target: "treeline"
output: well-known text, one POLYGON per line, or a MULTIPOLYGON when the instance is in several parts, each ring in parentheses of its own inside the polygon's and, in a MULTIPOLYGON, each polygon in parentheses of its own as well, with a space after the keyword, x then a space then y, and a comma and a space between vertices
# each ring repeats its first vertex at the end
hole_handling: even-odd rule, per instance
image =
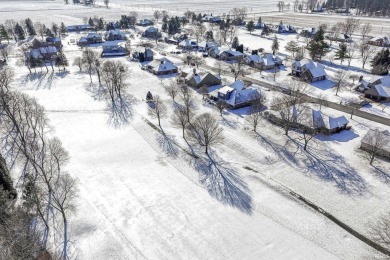
POLYGON ((352 8, 356 8, 357 12, 357 14, 366 15, 370 15, 386 16, 390 15, 390 0, 327 0, 324 6, 324 7, 333 9, 342 8, 350 9, 352 8))
POLYGON ((58 138, 52 136, 44 109, 34 98, 11 89, 14 74, 13 70, 5 66, 0 71, 0 152, 8 162, 12 162, 13 170, 18 174, 17 183, 12 183, 5 162, 1 159, 0 208, 0 259, 59 259, 70 259, 68 251, 68 216, 74 209, 74 201, 77 194, 77 182, 66 171, 66 165, 70 157, 58 138), (52 239, 55 235, 56 239, 52 239))
POLYGON ((11 19, 5 20, 4 24, 0 24, 0 41, 5 40, 9 41, 9 40, 13 39, 16 41, 25 40, 27 36, 41 36, 43 40, 44 36, 50 37, 59 36, 65 34, 67 31, 67 29, 63 22, 60 25, 53 22, 51 25, 45 25, 44 23, 38 22, 33 23, 31 19, 28 18, 23 21, 17 22, 11 19))

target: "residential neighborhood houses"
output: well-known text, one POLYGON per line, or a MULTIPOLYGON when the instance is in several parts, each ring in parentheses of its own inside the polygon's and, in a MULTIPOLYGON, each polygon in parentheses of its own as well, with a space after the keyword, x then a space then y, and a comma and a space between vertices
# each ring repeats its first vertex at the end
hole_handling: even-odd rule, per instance
MULTIPOLYGON (((164 210, 175 212, 173 220, 190 226, 206 215, 187 214, 188 197, 167 199, 186 185, 184 191, 201 196, 192 205, 207 205, 207 210, 219 218, 218 211, 225 213, 218 221, 235 226, 237 230, 227 236, 221 232, 223 240, 235 233, 254 254, 238 253, 224 249, 220 255, 208 255, 217 259, 232 255, 242 258, 262 258, 243 235, 253 230, 254 236, 276 234, 271 240, 274 245, 280 245, 278 233, 289 232, 289 242, 302 237, 310 242, 304 249, 316 248, 301 255, 295 252, 264 254, 264 258, 312 258, 316 256, 359 259, 371 254, 378 256, 390 252, 389 241, 381 241, 383 226, 375 229, 381 221, 387 221, 389 201, 390 143, 390 46, 388 37, 379 34, 378 25, 373 28, 365 17, 346 6, 332 7, 327 3, 310 6, 298 1, 287 8, 282 0, 278 2, 279 13, 258 13, 246 8, 236 7, 227 12, 193 12, 187 8, 182 14, 179 3, 175 13, 160 6, 135 8, 118 3, 90 1, 87 7, 63 3, 66 7, 91 9, 96 15, 67 18, 56 17, 56 21, 45 24, 25 18, 20 21, 0 20, 0 164, 4 153, 6 163, 16 166, 9 169, 23 182, 18 188, 27 194, 18 197, 22 207, 32 207, 30 223, 37 221, 38 237, 45 232, 48 245, 59 234, 60 246, 47 246, 38 241, 39 249, 31 259, 42 256, 42 251, 68 259, 78 249, 69 243, 67 225, 82 222, 80 216, 67 218, 73 204, 65 209, 57 197, 72 191, 72 185, 80 178, 81 195, 87 204, 83 214, 91 209, 115 226, 108 231, 116 246, 116 230, 125 230, 129 223, 106 212, 117 201, 110 197, 110 203, 96 201, 103 197, 95 172, 110 172, 110 176, 102 181, 125 191, 126 195, 115 194, 126 202, 128 197, 134 198, 134 204, 122 206, 126 212, 136 212, 125 217, 138 230, 137 221, 147 221, 149 215, 166 217, 164 210), (304 209, 303 213, 281 218, 281 212, 297 208, 304 209), (43 201, 24 201, 31 191, 38 197, 45 193, 43 201), (161 203, 143 195, 149 194, 170 204, 161 211, 161 203), (318 19, 318 25, 302 25, 300 19, 318 19), (70 174, 63 172, 70 156, 63 146, 71 151, 70 174), (49 217, 64 226, 52 229, 52 223, 46 223, 49 217), (322 23, 331 11, 335 19, 327 25, 322 23), (277 225, 277 234, 267 230, 274 221, 277 225), (58 177, 55 181, 46 179, 46 171, 58 177), (234 222, 236 218, 247 218, 243 223, 234 222), (320 233, 324 228, 330 228, 326 235, 320 233), (260 225, 266 218, 271 224, 260 225), (127 10, 126 14, 117 14, 121 9, 127 10), (65 25, 66 20, 79 25, 65 25), (158 188, 166 184, 164 193, 158 188), (149 192, 154 189, 160 190, 155 194, 149 192), (293 13, 295 18, 284 18, 293 13)), ((152 228, 151 232, 157 236, 175 237, 178 242, 178 250, 159 252, 168 257, 194 257, 180 241, 184 230, 171 228, 168 220, 164 229, 152 228)), ((155 252, 146 250, 152 235, 138 244, 132 232, 125 231, 119 238, 133 242, 128 253, 114 255, 118 258, 132 258, 142 252, 140 258, 153 258, 155 252)), ((72 227, 71 238, 83 239, 72 227)), ((4 246, 2 228, 0 220, 0 247, 4 246)), ((257 238, 253 243, 260 244, 259 252, 266 251, 257 238)), ((0 200, 6 197, 0 182, 0 200)), ((222 244, 215 242, 208 250, 212 250, 222 244)), ((107 186, 103 190, 110 196, 111 188, 107 186)), ((205 237, 206 245, 212 241, 205 237)), ((92 258, 96 254, 84 254, 92 258)))

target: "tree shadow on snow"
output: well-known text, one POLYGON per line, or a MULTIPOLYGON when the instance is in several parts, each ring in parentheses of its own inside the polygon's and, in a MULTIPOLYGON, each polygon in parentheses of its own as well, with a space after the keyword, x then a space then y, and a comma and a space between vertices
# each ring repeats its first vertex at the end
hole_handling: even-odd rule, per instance
POLYGON ((169 155, 167 156, 176 157, 178 154, 178 148, 175 142, 175 136, 166 134, 161 128, 161 133, 157 133, 156 135, 156 139, 159 145, 165 154, 169 155))
POLYGON ((93 98, 93 99, 98 101, 102 100, 106 97, 106 93, 107 93, 105 88, 104 88, 102 84, 98 84, 90 83, 86 85, 85 88, 88 92, 90 92, 93 98))
POLYGON ((48 71, 50 72, 44 71, 40 72, 35 72, 27 74, 23 79, 22 77, 21 85, 26 86, 30 85, 30 84, 36 89, 51 89, 53 81, 54 73, 53 71, 48 71))
POLYGON ((210 195, 222 203, 236 208, 247 214, 252 215, 252 199, 250 195, 250 191, 246 183, 241 179, 236 170, 229 162, 224 161, 211 151, 210 151, 206 158, 205 157, 195 160, 195 168, 200 174, 200 181, 207 189, 210 195))
POLYGON ((107 108, 107 111, 109 115, 108 124, 117 128, 119 128, 127 125, 132 117, 133 115, 133 106, 136 101, 131 95, 124 95, 126 96, 119 97, 113 101, 109 100, 107 108))
POLYGON ((353 167, 346 163, 344 158, 335 151, 321 147, 320 148, 308 147, 306 151, 303 151, 303 143, 293 139, 291 139, 304 153, 306 157, 304 160, 304 166, 306 166, 306 171, 324 180, 334 183, 341 192, 348 194, 363 194, 367 190, 367 186, 364 180, 353 167))

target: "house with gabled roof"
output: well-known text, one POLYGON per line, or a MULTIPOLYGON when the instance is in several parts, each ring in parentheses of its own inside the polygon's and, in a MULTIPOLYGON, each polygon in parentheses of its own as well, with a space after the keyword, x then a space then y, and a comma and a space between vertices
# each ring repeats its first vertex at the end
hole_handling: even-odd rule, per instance
POLYGON ((98 33, 94 32, 92 33, 88 33, 85 37, 81 37, 78 42, 78 45, 81 46, 87 46, 91 44, 95 44, 102 43, 103 41, 102 36, 98 33))
POLYGON ((301 77, 303 81, 310 82, 314 82, 324 80, 326 79, 326 74, 325 69, 323 65, 319 63, 316 63, 309 59, 304 59, 299 61, 295 61, 292 65, 292 74, 296 76, 301 77))
POLYGON ((121 30, 117 29, 113 29, 106 32, 104 37, 106 41, 113 41, 120 40, 124 40, 126 39, 126 35, 121 30))
POLYGON ((244 58, 244 54, 238 51, 230 50, 224 50, 220 55, 220 59, 227 61, 237 61, 239 59, 244 58))
POLYGON ((187 73, 185 77, 185 83, 192 87, 197 88, 199 88, 204 86, 208 87, 222 84, 221 78, 217 75, 211 74, 213 73, 207 72, 198 71, 195 69, 193 69, 192 72, 187 73))
POLYGON ((372 99, 378 101, 390 102, 390 75, 387 76, 383 77, 379 76, 375 76, 373 77, 368 81, 361 79, 357 85, 355 89, 358 91, 363 92, 366 98, 372 99))
POLYGON ((262 70, 266 70, 281 66, 283 63, 282 59, 277 56, 270 53, 266 53, 262 55, 250 55, 246 56, 244 60, 249 66, 262 70))
POLYGON ((369 44, 382 47, 390 47, 390 42, 389 37, 385 36, 376 36, 378 37, 374 37, 368 40, 369 44))
POLYGON ((387 130, 370 129, 367 133, 362 139, 360 149, 364 150, 365 151, 370 152, 374 150, 377 150, 378 155, 386 158, 390 159, 390 132, 387 130), (379 140, 383 140, 383 146, 382 144, 379 140), (375 146, 379 146, 380 147, 375 147, 375 146))
POLYGON ((70 32, 76 32, 87 31, 94 30, 95 28, 87 24, 82 24, 84 25, 75 25, 67 26, 67 31, 70 32))
POLYGON ((247 87, 241 80, 238 80, 233 83, 227 86, 223 86, 216 89, 209 93, 210 99, 214 101, 224 101, 229 108, 236 109, 251 105, 254 101, 260 98, 261 96, 259 89, 251 87, 247 87))
POLYGON ((154 56, 153 51, 149 48, 144 47, 140 46, 136 48, 132 54, 133 58, 141 62, 150 61, 152 61, 154 56))
POLYGON ((162 34, 159 32, 158 28, 151 26, 146 29, 142 35, 143 37, 155 39, 161 38, 162 34))
POLYGON ((125 56, 129 55, 129 51, 124 47, 119 45, 115 45, 115 44, 113 45, 107 45, 103 46, 103 50, 101 56, 102 57, 116 57, 125 56))
POLYGON ((177 66, 173 64, 173 62, 166 58, 158 58, 160 59, 156 59, 151 62, 147 64, 143 65, 143 68, 152 73, 155 75, 168 75, 178 73, 178 68, 177 66))

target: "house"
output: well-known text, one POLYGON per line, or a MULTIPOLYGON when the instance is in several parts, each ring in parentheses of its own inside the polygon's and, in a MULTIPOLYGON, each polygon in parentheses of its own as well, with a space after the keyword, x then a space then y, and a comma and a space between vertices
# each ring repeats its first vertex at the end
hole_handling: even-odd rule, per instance
POLYGON ((349 129, 348 125, 349 121, 347 120, 345 116, 335 117, 333 117, 325 115, 320 111, 312 109, 311 111, 312 113, 312 123, 311 127, 320 133, 327 134, 332 134, 341 132, 341 131, 349 129))
POLYGON ((126 36, 125 33, 124 33, 118 29, 113 29, 115 30, 110 30, 106 32, 104 37, 106 41, 113 41, 122 40, 126 40, 126 36))
POLYGON ((153 59, 153 51, 149 48, 141 47, 137 47, 135 51, 134 51, 132 55, 134 59, 135 59, 141 62, 150 61, 154 60, 153 59))
POLYGON ((325 33, 325 38, 329 40, 340 42, 352 42, 352 37, 348 36, 350 35, 344 34, 331 34, 327 33, 326 35, 325 33))
POLYGON ((311 28, 305 28, 301 30, 299 34, 304 37, 310 38, 316 34, 317 33, 317 29, 313 27, 311 28))
POLYGON ((67 26, 67 31, 70 32, 77 32, 86 31, 95 30, 95 28, 89 25, 85 24, 81 25, 75 25, 67 26))
POLYGON ((218 16, 207 15, 203 17, 203 21, 205 22, 214 23, 219 23, 223 20, 218 16))
POLYGON ((259 22, 261 23, 257 23, 256 26, 257 29, 263 29, 265 25, 263 22, 259 22))
POLYGON ((366 81, 361 78, 355 89, 356 90, 360 92, 363 92, 366 98, 372 99, 378 101, 390 102, 390 75, 389 75, 384 77, 376 76, 375 76, 368 81, 366 81))
POLYGON ((244 54, 238 51, 229 50, 225 50, 220 54, 220 58, 221 60, 230 61, 237 61, 239 59, 244 57, 244 54))
POLYGON ((53 62, 57 56, 58 50, 55 46, 49 46, 45 47, 41 47, 34 49, 28 50, 30 51, 25 52, 25 57, 28 62, 32 63, 32 60, 34 60, 33 64, 34 63, 41 63, 39 62, 49 63, 53 62))
POLYGON ((211 57, 218 59, 220 59, 220 57, 221 53, 225 51, 225 50, 229 50, 229 48, 225 47, 220 47, 214 46, 216 47, 212 47, 208 49, 208 55, 211 57))
POLYGON ((58 37, 49 37, 45 39, 47 40, 45 41, 41 41, 36 38, 32 38, 32 39, 28 41, 27 46, 30 49, 36 49, 44 47, 53 46, 57 48, 57 49, 61 49, 63 46, 60 38, 58 37))
POLYGON ((58 48, 56 49, 61 49, 63 47, 62 43, 61 38, 57 37, 47 37, 46 40, 46 44, 49 46, 54 46, 58 48))
POLYGON ((296 33, 296 29, 293 26, 289 25, 285 25, 282 23, 280 23, 280 24, 274 27, 273 31, 276 33, 296 33))
POLYGON ((213 42, 208 42, 204 41, 199 43, 198 44, 198 51, 202 52, 206 52, 210 49, 212 48, 216 48, 220 46, 217 43, 213 42))
POLYGON ((203 86, 209 87, 211 86, 220 85, 222 82, 220 77, 209 72, 197 72, 194 68, 193 71, 187 74, 185 78, 185 83, 192 87, 197 88, 199 88, 203 86))
POLYGON ((323 65, 318 63, 314 63, 312 60, 306 59, 304 59, 299 61, 295 61, 292 65, 292 73, 293 75, 301 77, 303 81, 310 82, 314 82, 324 80, 326 79, 326 73, 323 65))
POLYGON ((106 45, 108 46, 103 46, 103 50, 101 56, 102 57, 114 57, 125 56, 129 55, 129 51, 125 48, 121 46, 117 45, 106 45))
POLYGON ((98 33, 88 33, 87 36, 83 37, 81 37, 78 43, 79 46, 87 46, 91 44, 95 44, 102 43, 103 41, 102 36, 98 33))
POLYGON ((377 36, 379 37, 374 37, 369 40, 368 43, 372 45, 383 47, 390 47, 390 41, 388 37, 386 36, 377 36))
POLYGON ((255 100, 259 99, 261 95, 259 89, 251 87, 246 87, 244 83, 240 80, 238 80, 233 83, 227 86, 220 87, 209 93, 210 99, 216 101, 224 101, 229 108, 236 109, 251 105, 255 100))
POLYGON ((283 62, 281 58, 270 53, 266 53, 261 56, 259 55, 252 55, 246 56, 244 60, 249 66, 262 70, 266 70, 281 66, 283 62))
POLYGON ((158 29, 152 26, 146 29, 142 35, 143 37, 155 39, 161 38, 161 34, 158 30, 158 29))
POLYGON ((384 157, 388 159, 390 159, 390 132, 387 130, 383 131, 377 130, 369 130, 366 135, 362 138, 360 149, 369 152, 377 149, 378 155, 384 157), (379 148, 378 145, 382 143, 378 141, 383 139, 383 144, 384 145, 379 145, 379 148))
POLYGON ((198 44, 196 40, 184 39, 186 40, 181 41, 178 45, 180 48, 190 50, 196 49, 198 46, 198 44))
POLYGON ((138 23, 135 24, 141 26, 147 27, 145 26, 150 26, 154 24, 152 20, 148 19, 142 19, 144 20, 139 20, 138 23))
POLYGON ((161 59, 156 59, 149 63, 143 66, 143 68, 152 73, 155 75, 168 75, 176 73, 178 73, 178 67, 172 63, 169 59, 165 58, 159 58, 161 59))
POLYGON ((292 106, 287 109, 290 109, 290 113, 288 110, 285 114, 281 113, 271 114, 267 117, 273 123, 281 125, 287 120, 291 122, 293 128, 307 128, 315 131, 315 132, 327 135, 338 133, 344 130, 349 130, 350 128, 348 119, 344 116, 334 117, 323 114, 323 112, 307 107, 300 107, 292 106))

